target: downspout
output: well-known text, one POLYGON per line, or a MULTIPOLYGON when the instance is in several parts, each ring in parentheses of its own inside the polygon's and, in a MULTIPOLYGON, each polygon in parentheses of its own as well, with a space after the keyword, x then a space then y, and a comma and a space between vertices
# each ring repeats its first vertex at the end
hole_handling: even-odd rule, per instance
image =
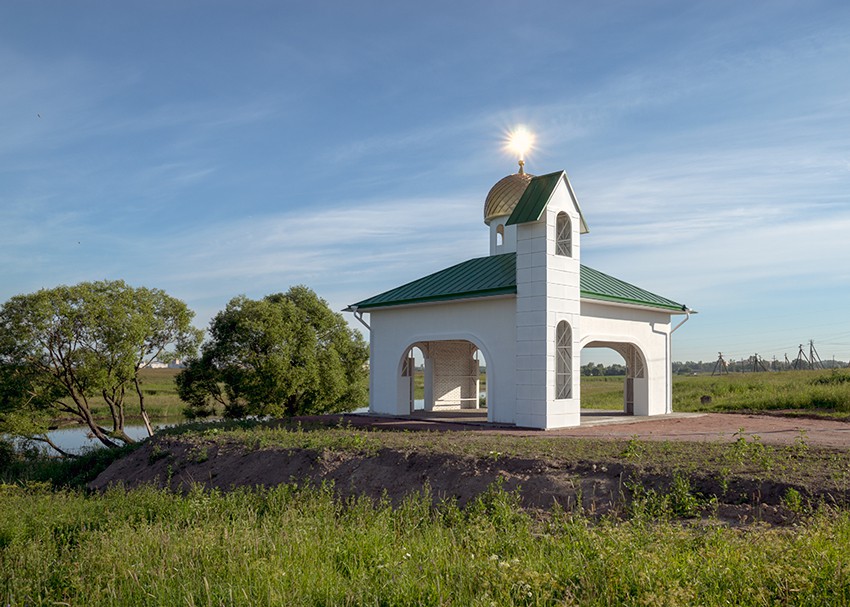
POLYGON ((668 360, 670 360, 670 365, 667 365, 665 371, 669 374, 667 384, 670 390, 667 401, 667 405, 665 414, 672 414, 672 334, 690 319, 691 310, 684 306, 682 307, 686 317, 674 327, 669 333, 667 337, 668 360))
POLYGON ((363 312, 358 310, 357 306, 350 306, 344 311, 349 311, 353 313, 354 317, 368 330, 371 331, 371 327, 363 318, 363 312))
MULTIPOLYGON (((343 311, 351 312, 353 315, 367 330, 371 335, 371 327, 363 318, 363 312, 360 311, 356 305, 351 305, 344 309, 343 311)), ((373 384, 374 380, 374 376, 370 370, 368 375, 369 377, 369 411, 372 412, 372 399, 375 392, 373 384)), ((370 363, 371 361, 371 336, 370 334, 369 343, 369 349, 370 363)))
POLYGON ((673 333, 690 319, 690 316, 692 311, 689 309, 685 307, 683 309, 686 315, 686 317, 670 331, 670 336, 673 333))

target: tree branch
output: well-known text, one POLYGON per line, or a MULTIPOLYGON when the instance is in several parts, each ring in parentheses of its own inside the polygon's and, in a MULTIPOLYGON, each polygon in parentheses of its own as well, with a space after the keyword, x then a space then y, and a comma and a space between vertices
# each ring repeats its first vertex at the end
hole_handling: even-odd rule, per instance
POLYGON ((35 436, 30 436, 24 437, 29 440, 33 440, 46 443, 50 447, 60 454, 62 457, 71 458, 75 458, 79 457, 79 455, 65 451, 57 446, 46 434, 45 435, 35 436))

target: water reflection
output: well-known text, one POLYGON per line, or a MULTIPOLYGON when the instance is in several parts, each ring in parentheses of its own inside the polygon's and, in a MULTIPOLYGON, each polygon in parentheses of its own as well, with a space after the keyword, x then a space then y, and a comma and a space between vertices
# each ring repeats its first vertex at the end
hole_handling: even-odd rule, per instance
MULTIPOLYGON (((61 450, 71 453, 79 453, 84 450, 94 447, 100 447, 104 445, 93 436, 87 427, 79 426, 75 427, 67 427, 54 430, 48 432, 48 436, 61 450)), ((136 441, 147 437, 147 432, 144 424, 132 425, 125 426, 125 433, 136 441)), ((163 427, 167 425, 161 425, 159 426, 154 426, 154 430, 163 427)), ((50 452, 54 451, 46 445, 43 446, 50 452)))
MULTIPOLYGON (((48 437, 63 451, 71 453, 79 453, 87 449, 103 447, 102 443, 93 436, 88 428, 83 426, 59 428, 49 432, 48 437)), ((126 434, 137 441, 147 437, 147 432, 144 424, 124 426, 126 434)), ((414 403, 414 408, 418 410, 424 409, 424 400, 418 398, 414 403)), ((173 426, 178 424, 154 424, 154 430, 173 426)), ((368 407, 363 407, 352 411, 356 413, 368 413, 368 407)), ((42 446, 49 451, 54 451, 47 446, 42 446)))

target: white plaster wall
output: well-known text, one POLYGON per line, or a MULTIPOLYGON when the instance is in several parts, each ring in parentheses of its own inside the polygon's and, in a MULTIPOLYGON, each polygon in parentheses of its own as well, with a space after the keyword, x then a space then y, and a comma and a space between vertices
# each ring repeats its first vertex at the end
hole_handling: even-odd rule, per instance
POLYGON ((541 221, 522 224, 517 227, 517 386, 516 425, 546 429, 580 425, 580 356, 579 339, 581 334, 580 311, 580 223, 577 208, 563 179, 555 189, 541 221), (555 399, 556 355, 556 326, 563 319, 570 324, 573 336, 572 361, 572 397, 568 399, 555 399), (555 255, 557 214, 562 211, 569 213, 573 231, 572 257, 555 255))
POLYGON ((402 356, 414 342, 463 339, 477 345, 484 355, 487 366, 487 390, 488 422, 514 423, 515 384, 516 330, 515 323, 516 301, 513 296, 395 307, 370 311, 370 411, 377 414, 408 415, 408 402, 399 402, 398 387, 402 356))
POLYGON ((512 252, 516 252, 517 232, 517 225, 504 225, 510 216, 506 215, 493 218, 490 223, 489 229, 490 231, 490 255, 495 255, 512 252), (504 232, 503 244, 501 246, 497 245, 497 232, 499 224, 503 226, 504 232))
MULTIPOLYGON (((516 333, 517 337, 516 354, 516 424, 520 426, 546 428, 547 378, 549 363, 547 316, 546 227, 542 222, 519 224, 517 232, 517 294, 516 333)), ((551 365, 554 369, 554 357, 551 365)))
POLYGON ((581 304, 582 324, 581 347, 595 341, 630 343, 636 345, 642 352, 646 361, 646 379, 649 383, 648 402, 635 402, 634 414, 638 416, 659 415, 672 411, 670 341, 671 315, 664 312, 584 300, 581 304))
POLYGON ((551 369, 547 368, 547 429, 580 425, 580 338, 583 330, 580 303, 580 221, 577 207, 564 181, 560 180, 549 202, 546 211, 548 278, 548 311, 547 324, 549 337, 547 347, 547 355, 551 369), (572 399, 555 399, 555 359, 557 323, 565 319, 572 327, 572 399), (565 211, 570 217, 572 233, 571 257, 556 255, 557 233, 557 214, 565 211))

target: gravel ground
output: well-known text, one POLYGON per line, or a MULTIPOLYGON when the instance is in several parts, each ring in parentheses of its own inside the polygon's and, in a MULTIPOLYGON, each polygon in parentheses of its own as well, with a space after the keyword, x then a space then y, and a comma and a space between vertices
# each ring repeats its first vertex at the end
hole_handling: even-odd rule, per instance
MULTIPOLYGON (((781 445, 793 444, 802 437, 809 445, 845 449, 850 447, 850 421, 790 415, 755 415, 710 413, 706 414, 675 413, 670 416, 643 418, 612 415, 599 424, 598 413, 586 416, 590 422, 579 427, 544 431, 483 424, 468 417, 453 420, 444 416, 437 418, 392 418, 364 415, 345 415, 344 420, 353 426, 400 430, 468 431, 473 430, 489 433, 517 435, 536 435, 625 439, 636 437, 643 440, 712 442, 721 441, 733 441, 742 435, 749 438, 756 434, 764 444, 781 445)), ((322 417, 302 418, 316 421, 322 417)))

